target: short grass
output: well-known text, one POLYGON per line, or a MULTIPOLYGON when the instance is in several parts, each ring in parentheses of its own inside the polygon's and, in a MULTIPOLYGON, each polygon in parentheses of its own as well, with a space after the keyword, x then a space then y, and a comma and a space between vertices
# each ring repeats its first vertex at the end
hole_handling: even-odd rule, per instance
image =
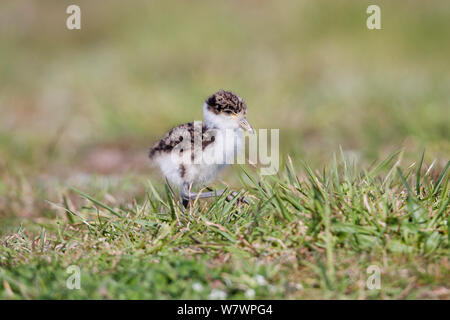
POLYGON ((251 201, 250 205, 226 201, 224 197, 209 201, 195 201, 185 213, 180 209, 178 200, 172 196, 167 186, 154 187, 149 180, 144 197, 118 203, 112 196, 87 194, 75 188, 64 194, 61 202, 53 205, 59 209, 59 216, 50 223, 42 223, 39 231, 31 232, 23 226, 3 238, 0 248, 0 275, 3 281, 0 298, 56 299, 100 298, 121 299, 174 299, 321 298, 448 298, 449 266, 448 258, 449 240, 449 164, 437 175, 422 163, 423 156, 414 164, 403 168, 399 165, 402 154, 398 152, 365 170, 341 154, 319 172, 304 164, 296 170, 289 158, 278 176, 262 177, 251 171, 241 168, 242 192, 251 201), (66 282, 70 275, 65 268, 72 265, 79 266, 81 273, 81 289, 67 289, 66 282), (381 271, 381 288, 370 290, 366 285, 369 275, 366 270, 373 264, 381 271), (83 198, 77 206, 69 198, 83 198))

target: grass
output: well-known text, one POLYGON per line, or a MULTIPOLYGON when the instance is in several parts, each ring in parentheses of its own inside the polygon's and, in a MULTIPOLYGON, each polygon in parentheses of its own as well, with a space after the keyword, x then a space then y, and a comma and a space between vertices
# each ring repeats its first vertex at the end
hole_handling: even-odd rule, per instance
POLYGON ((3 280, 0 298, 56 299, 101 298, 124 299, 202 299, 224 297, 231 299, 262 298, 382 298, 387 299, 410 298, 447 298, 449 233, 448 228, 449 179, 448 164, 440 174, 433 176, 420 159, 406 168, 399 165, 402 154, 398 152, 365 170, 342 154, 319 173, 303 163, 301 170, 295 172, 290 157, 279 176, 261 177, 242 168, 243 191, 251 201, 250 205, 240 204, 235 201, 227 202, 223 196, 212 201, 196 201, 186 213, 180 210, 178 201, 162 185, 156 188, 149 181, 144 198, 119 203, 112 196, 97 198, 76 189, 65 190, 62 203, 54 204, 60 214, 50 223, 42 224, 39 232, 33 233, 22 227, 2 239, 0 250, 0 274, 3 280), (81 290, 68 290, 66 267, 76 264, 81 270, 81 290), (381 290, 366 289, 367 269, 372 264, 381 269, 381 290), (78 205, 71 204, 70 198, 85 199, 78 205))
POLYGON ((448 31, 450 27, 450 7, 449 2, 412 0, 405 3, 380 0, 382 30, 367 30, 366 23, 368 1, 256 1, 134 1, 132 7, 119 0, 109 0, 107 6, 95 1, 77 0, 82 12, 82 30, 70 31, 65 28, 67 1, 24 2, 9 0, 0 2, 0 224, 0 297, 5 299, 34 298, 337 298, 385 299, 404 298, 449 298, 448 163, 450 158, 449 93, 450 75, 448 31), (201 104, 207 96, 221 88, 232 90, 244 98, 249 108, 248 118, 254 128, 280 129, 280 156, 286 160, 277 176, 260 177, 254 167, 236 167, 222 176, 226 183, 215 185, 241 191, 253 201, 250 206, 223 201, 197 201, 187 215, 181 212, 160 176, 148 165, 147 149, 174 125, 201 119, 201 104), (72 265, 81 267, 81 290, 67 290, 67 267, 72 265), (381 268, 381 290, 367 290, 367 268, 373 264, 381 268))

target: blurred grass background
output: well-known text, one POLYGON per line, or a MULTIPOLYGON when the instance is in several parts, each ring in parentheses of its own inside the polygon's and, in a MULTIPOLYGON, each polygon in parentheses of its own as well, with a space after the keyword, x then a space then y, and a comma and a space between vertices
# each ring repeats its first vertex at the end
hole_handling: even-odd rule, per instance
POLYGON ((147 149, 170 128, 181 123, 201 119, 201 105, 208 95, 222 88, 234 91, 245 99, 249 108, 249 119, 255 128, 280 128, 281 155, 290 154, 295 160, 304 159, 315 168, 321 168, 341 146, 367 164, 405 146, 405 159, 415 161, 422 148, 427 148, 425 162, 437 160, 436 167, 443 167, 450 155, 450 3, 446 1, 375 2, 381 7, 382 31, 366 29, 366 7, 374 1, 163 1, 78 1, 82 14, 82 29, 70 31, 66 27, 66 7, 74 1, 1 1, 0 8, 0 207, 1 234, 17 223, 17 216, 38 219, 53 215, 43 199, 53 199, 62 186, 102 183, 102 177, 107 176, 112 189, 122 196, 143 192, 144 186, 129 176, 147 178, 153 174, 147 160, 147 149))

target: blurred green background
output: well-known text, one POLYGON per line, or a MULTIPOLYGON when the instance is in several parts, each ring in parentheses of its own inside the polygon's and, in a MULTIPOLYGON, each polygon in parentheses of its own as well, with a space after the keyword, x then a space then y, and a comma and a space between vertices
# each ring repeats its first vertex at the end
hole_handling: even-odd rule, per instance
POLYGON ((249 108, 249 119, 255 128, 280 128, 281 155, 290 154, 296 161, 303 159, 319 170, 341 146, 367 164, 404 146, 406 159, 415 161, 423 148, 427 149, 426 162, 436 161, 436 167, 442 167, 450 156, 450 1, 440 1, 230 1, 1 1, 0 8, 0 217, 4 224, 11 216, 44 217, 49 209, 44 200, 54 198, 59 186, 81 185, 105 175, 120 182, 120 186, 132 194, 145 188, 145 184, 127 183, 125 177, 132 175, 155 177, 147 159, 147 149, 170 128, 181 123, 202 119, 201 106, 206 97, 221 88, 234 91, 245 99, 249 108), (381 8, 382 30, 368 30, 366 9, 369 4, 378 4, 381 8), (81 30, 68 30, 66 8, 70 3, 81 6, 81 30))

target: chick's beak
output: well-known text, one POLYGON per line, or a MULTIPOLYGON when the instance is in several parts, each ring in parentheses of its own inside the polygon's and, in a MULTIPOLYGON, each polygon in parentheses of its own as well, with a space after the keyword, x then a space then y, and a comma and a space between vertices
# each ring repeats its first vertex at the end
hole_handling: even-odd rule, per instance
POLYGON ((254 130, 246 118, 242 118, 239 122, 240 127, 246 131, 249 131, 250 133, 254 133, 254 130))

